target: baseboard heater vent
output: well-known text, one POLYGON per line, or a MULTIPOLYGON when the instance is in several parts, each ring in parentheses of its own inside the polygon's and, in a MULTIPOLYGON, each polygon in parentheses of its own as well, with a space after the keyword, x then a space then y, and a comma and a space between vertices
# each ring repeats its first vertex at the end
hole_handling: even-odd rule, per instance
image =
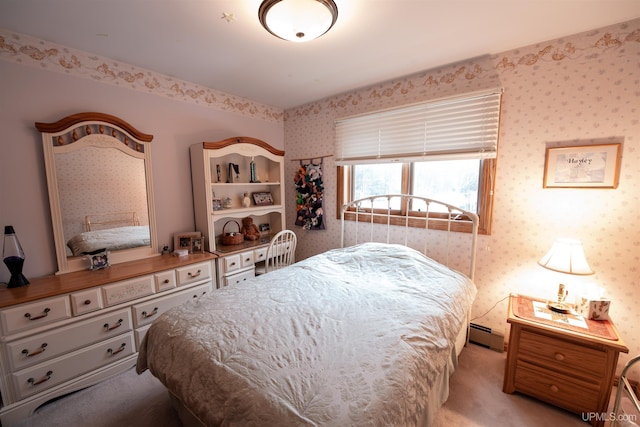
POLYGON ((504 352, 504 335, 498 333, 490 328, 480 325, 472 323, 470 324, 469 341, 478 345, 500 352, 504 352))

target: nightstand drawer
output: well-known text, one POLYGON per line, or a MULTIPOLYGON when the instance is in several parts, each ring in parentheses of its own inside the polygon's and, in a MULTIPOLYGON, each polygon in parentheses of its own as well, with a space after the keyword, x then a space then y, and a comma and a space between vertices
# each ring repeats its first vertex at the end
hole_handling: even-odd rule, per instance
POLYGON ((593 411, 597 407, 600 388, 600 384, 595 384, 565 375, 553 372, 528 363, 519 361, 515 373, 515 387, 518 391, 555 405, 577 413, 593 411))
POLYGON ((583 376, 586 375, 598 380, 605 374, 607 360, 606 355, 603 351, 578 344, 534 333, 527 330, 521 332, 518 355, 518 359, 524 360, 556 370, 560 370, 567 373, 572 376, 578 373, 583 376))

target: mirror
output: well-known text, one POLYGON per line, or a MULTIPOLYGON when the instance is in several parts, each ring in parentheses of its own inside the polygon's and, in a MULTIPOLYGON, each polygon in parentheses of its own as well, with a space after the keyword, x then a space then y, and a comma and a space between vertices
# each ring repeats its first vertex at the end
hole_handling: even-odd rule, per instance
POLYGON ((80 113, 65 118, 55 123, 35 123, 42 134, 46 172, 58 267, 58 274, 87 269, 91 266, 86 254, 105 249, 109 251, 109 263, 114 264, 158 255, 151 173, 151 145, 152 135, 143 134, 121 119, 101 113, 80 113))

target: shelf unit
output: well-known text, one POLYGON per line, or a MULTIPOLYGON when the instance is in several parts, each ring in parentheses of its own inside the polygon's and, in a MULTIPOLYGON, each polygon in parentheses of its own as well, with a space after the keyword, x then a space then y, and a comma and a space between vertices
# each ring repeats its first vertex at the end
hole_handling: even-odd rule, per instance
MULTIPOLYGON (((269 232, 273 234, 285 228, 284 165, 284 151, 275 148, 261 140, 249 137, 234 137, 216 142, 201 142, 190 147, 196 229, 202 233, 205 238, 205 247, 208 251, 222 254, 234 251, 234 246, 222 246, 220 241, 225 225, 230 221, 237 221, 240 227, 242 218, 252 217, 256 225, 269 224, 269 232), (266 192, 271 194, 274 204, 256 206, 251 193, 266 192), (231 204, 229 208, 215 210, 213 204, 214 197, 223 201, 229 197, 231 204), (238 173, 236 182, 229 182, 229 167, 231 163, 238 165, 238 173), (245 208, 242 203, 244 193, 248 193, 252 204, 245 208), (254 161, 256 182, 250 182, 251 175, 250 164, 254 161)), ((232 223, 226 227, 225 232, 240 231, 236 225, 232 223)))

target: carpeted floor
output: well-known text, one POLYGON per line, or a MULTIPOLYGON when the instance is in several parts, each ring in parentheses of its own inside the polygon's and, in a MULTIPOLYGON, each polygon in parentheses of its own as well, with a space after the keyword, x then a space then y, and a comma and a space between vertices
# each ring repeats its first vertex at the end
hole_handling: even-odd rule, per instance
MULTIPOLYGON (((508 395, 502 392, 503 373, 506 355, 471 344, 464 349, 459 360, 459 367, 451 379, 449 399, 437 414, 434 427, 465 426, 519 426, 542 426, 585 427, 589 425, 578 416, 518 394, 508 395)), ((57 426, 72 427, 80 426, 103 427, 119 426, 154 427, 168 427, 181 426, 178 417, 170 405, 167 393, 158 380, 146 372, 139 377, 132 369, 98 385, 72 394, 41 407, 33 416, 19 424, 19 427, 53 427, 57 426)))

